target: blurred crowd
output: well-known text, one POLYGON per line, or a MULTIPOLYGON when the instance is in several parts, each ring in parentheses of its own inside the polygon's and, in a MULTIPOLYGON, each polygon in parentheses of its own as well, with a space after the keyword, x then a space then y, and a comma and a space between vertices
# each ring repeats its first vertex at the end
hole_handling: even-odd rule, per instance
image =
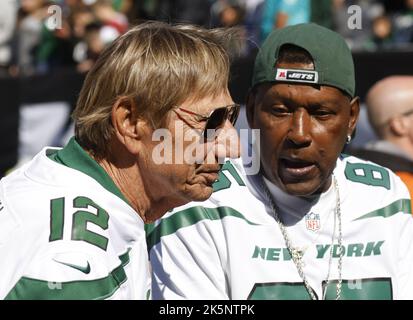
POLYGON ((105 46, 127 30, 129 26, 148 20, 159 20, 173 22, 192 23, 209 27, 222 27, 237 26, 244 31, 246 42, 238 53, 246 56, 254 51, 273 28, 279 28, 288 25, 312 21, 337 31, 345 37, 353 50, 376 50, 408 46, 413 43, 413 0, 384 0, 380 1, 354 0, 53 0, 0 0, 0 76, 24 76, 45 73, 58 67, 75 67, 80 72, 87 72, 105 46), (348 8, 353 5, 357 5, 361 8, 358 26, 351 28, 348 23, 350 17, 358 12, 349 12, 348 8), (53 20, 55 24, 47 22, 61 16, 61 21, 53 20))

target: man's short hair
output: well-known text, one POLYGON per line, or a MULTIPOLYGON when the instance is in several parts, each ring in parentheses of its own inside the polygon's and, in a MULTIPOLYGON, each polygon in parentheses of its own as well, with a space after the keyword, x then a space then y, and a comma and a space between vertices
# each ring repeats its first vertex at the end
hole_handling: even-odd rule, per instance
POLYGON ((236 33, 231 30, 217 29, 208 30, 200 27, 185 25, 172 25, 161 22, 146 22, 131 29, 106 48, 88 74, 83 85, 73 116, 75 124, 75 136, 79 143, 88 150, 92 151, 97 156, 105 155, 107 151, 108 141, 115 132, 111 122, 111 115, 112 107, 116 100, 122 97, 135 100, 137 106, 139 117, 151 121, 154 127, 159 127, 171 109, 189 99, 200 99, 210 96, 214 97, 224 92, 228 89, 229 68, 230 64, 226 48, 226 44, 236 33))
POLYGON ((289 44, 285 44, 281 46, 278 57, 277 62, 278 63, 293 63, 314 64, 313 60, 311 56, 306 50, 295 45, 289 44))

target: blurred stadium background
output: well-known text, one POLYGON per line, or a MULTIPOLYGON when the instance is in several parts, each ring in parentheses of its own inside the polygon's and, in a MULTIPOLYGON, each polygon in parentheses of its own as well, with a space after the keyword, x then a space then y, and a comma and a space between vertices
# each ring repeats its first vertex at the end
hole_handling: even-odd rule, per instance
MULTIPOLYGON (((146 20, 158 20, 176 23, 190 23, 211 27, 239 26, 245 34, 245 42, 233 61, 230 89, 235 101, 243 104, 249 84, 254 58, 262 40, 274 28, 296 23, 313 21, 337 31, 345 37, 353 52, 356 69, 357 93, 363 102, 367 91, 372 84, 383 77, 394 74, 413 74, 413 0, 349 1, 345 0, 53 0, 0 0, 0 94, 1 102, 0 125, 0 178, 9 170, 25 162, 46 145, 62 146, 72 134, 70 117, 85 75, 105 46, 132 26, 146 20), (352 29, 348 24, 354 13, 348 13, 348 7, 358 5, 361 10, 360 28, 352 29), (54 4, 61 10, 61 25, 55 28, 46 22, 57 11, 52 11, 54 4)), ((353 145, 360 146, 375 138, 363 110, 353 145)), ((238 128, 247 128, 245 118, 241 117, 237 124, 238 128)))

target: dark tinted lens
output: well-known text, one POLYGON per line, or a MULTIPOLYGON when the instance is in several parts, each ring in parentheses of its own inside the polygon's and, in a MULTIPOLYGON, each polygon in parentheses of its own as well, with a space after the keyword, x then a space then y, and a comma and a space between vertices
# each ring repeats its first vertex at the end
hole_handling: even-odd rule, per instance
POLYGON ((226 118, 227 110, 225 107, 223 108, 219 108, 214 110, 212 114, 210 116, 206 124, 205 130, 212 129, 216 129, 220 127, 223 123, 226 118))
POLYGON ((238 117, 239 113, 240 105, 235 105, 230 107, 224 107, 215 109, 208 119, 205 128, 204 135, 205 139, 209 140, 214 138, 215 134, 215 130, 221 127, 227 119, 234 125, 238 117))

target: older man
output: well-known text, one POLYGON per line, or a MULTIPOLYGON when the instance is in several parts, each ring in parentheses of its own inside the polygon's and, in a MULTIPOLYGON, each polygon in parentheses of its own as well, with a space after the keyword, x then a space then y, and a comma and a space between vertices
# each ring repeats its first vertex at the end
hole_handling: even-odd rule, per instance
POLYGON ((228 31, 211 31, 191 26, 172 26, 162 23, 146 23, 133 28, 117 40, 105 50, 87 76, 73 115, 75 123, 75 137, 62 149, 45 148, 29 163, 0 181, 0 299, 145 299, 148 288, 148 263, 144 224, 160 217, 168 210, 192 200, 205 200, 211 195, 213 182, 217 179, 222 159, 229 156, 237 157, 238 138, 233 127, 240 107, 234 103, 228 91, 229 58, 223 45, 232 34, 228 31))
POLYGON ((366 103, 369 121, 380 140, 368 143, 363 149, 354 150, 354 154, 392 169, 404 182, 408 187, 412 198, 413 195, 413 76, 389 76, 379 81, 371 87, 367 95, 366 103))
POLYGON ((391 153, 397 154, 409 160, 413 161, 413 76, 390 76, 379 81, 368 91, 366 103, 369 119, 376 133, 381 140, 374 145, 379 149, 391 153))
POLYGON ((253 145, 257 161, 262 165, 257 175, 247 175, 247 169, 238 161, 229 161, 223 168, 221 177, 211 198, 202 203, 190 203, 162 217, 148 237, 153 274, 153 297, 168 299, 413 299, 413 224, 408 191, 399 178, 390 171, 375 164, 341 154, 344 145, 350 141, 359 113, 358 99, 355 95, 355 77, 351 53, 343 38, 335 32, 314 24, 302 24, 273 31, 263 44, 257 56, 253 74, 252 88, 247 99, 247 117, 251 128, 260 130, 260 142, 253 145))

